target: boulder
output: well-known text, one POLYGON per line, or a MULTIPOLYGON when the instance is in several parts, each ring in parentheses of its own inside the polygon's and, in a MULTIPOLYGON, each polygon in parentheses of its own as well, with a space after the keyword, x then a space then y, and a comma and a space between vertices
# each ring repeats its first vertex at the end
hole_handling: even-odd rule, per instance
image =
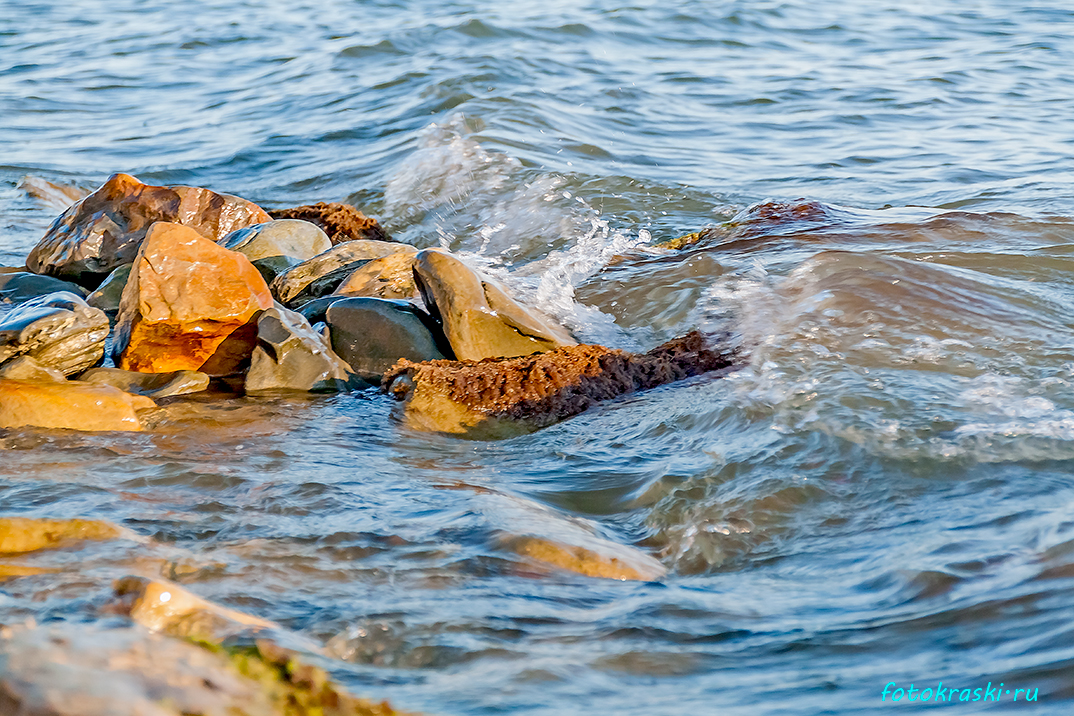
POLYGON ((369 262, 352 273, 340 284, 335 293, 342 296, 373 297, 388 299, 415 299, 420 297, 414 278, 413 270, 415 254, 404 252, 389 255, 369 262))
POLYGON ((165 373, 148 373, 101 367, 92 369, 79 376, 79 381, 95 385, 109 385, 125 392, 157 399, 205 391, 210 383, 210 377, 206 374, 198 371, 182 370, 165 373))
POLYGON ((126 174, 115 174, 98 189, 70 207, 54 221, 40 242, 28 255, 27 265, 31 271, 69 279, 84 286, 95 287, 116 267, 133 261, 148 230, 156 222, 171 222, 187 226, 206 238, 214 241, 243 226, 269 221, 270 217, 258 206, 241 198, 196 187, 180 186, 149 186, 126 174))
POLYGON ((21 554, 46 549, 52 549, 83 540, 108 540, 130 537, 131 533, 112 523, 97 520, 21 518, 9 517, 0 519, 0 554, 21 554))
POLYGON ((128 394, 112 387, 81 384, 76 382, 48 383, 1 379, 0 384, 0 428, 36 427, 54 429, 68 429, 84 431, 139 431, 143 429, 137 411, 156 407, 150 398, 128 394))
POLYGON ((356 378, 349 366, 334 353, 324 336, 314 330, 302 315, 278 306, 264 311, 258 320, 258 345, 254 351, 246 378, 246 392, 251 393, 276 390, 333 391, 364 386, 364 382, 356 378))
POLYGON ((382 375, 402 358, 417 362, 446 358, 432 331, 440 332, 429 316, 407 301, 360 297, 338 299, 326 311, 326 322, 329 328, 333 350, 362 378, 378 384, 382 375))
POLYGON ((27 300, 40 296, 63 291, 71 293, 83 298, 87 295, 86 291, 78 285, 48 276, 44 276, 24 271, 0 272, 0 303, 21 303, 27 300))
POLYGON ((351 205, 336 202, 330 203, 320 202, 316 204, 277 210, 268 212, 275 219, 297 219, 314 223, 326 232, 333 245, 358 240, 391 241, 390 237, 375 219, 368 217, 351 205))
POLYGON ((90 306, 76 294, 59 292, 26 301, 6 315, 0 322, 0 365, 14 358, 24 355, 33 358, 41 365, 69 375, 86 369, 96 364, 103 358, 105 342, 109 332, 109 323, 105 312, 90 306))
POLYGON ((499 284, 481 275, 447 252, 428 248, 415 255, 414 276, 426 307, 441 324, 453 351, 460 360, 476 360, 523 356, 577 344, 568 332, 534 309, 525 308, 512 299, 499 284))
POLYGON ((86 298, 87 303, 108 313, 115 314, 119 309, 123 291, 129 278, 133 263, 121 265, 113 270, 97 289, 86 298))
POLYGON ((244 255, 225 249, 185 226, 162 222, 151 227, 138 254, 123 294, 117 321, 114 350, 118 368, 142 372, 163 373, 181 370, 199 370, 212 376, 226 375, 239 371, 250 357, 256 344, 256 314, 274 304, 265 281, 244 255))
POLYGON ((396 253, 416 253, 416 249, 410 245, 385 241, 362 240, 340 244, 280 274, 272 283, 272 292, 280 302, 292 308, 315 298, 332 293, 349 275, 363 265, 373 260, 396 253))
POLYGON ((261 273, 269 284, 280 274, 298 264, 330 249, 333 245, 323 230, 311 222, 293 219, 283 219, 249 226, 230 233, 218 242, 227 249, 244 253, 261 273))
POLYGON ((46 382, 58 382, 63 383, 67 381, 66 377, 61 371, 44 366, 28 356, 19 356, 0 365, 0 379, 46 382))
POLYGON ((473 361, 430 361, 421 364, 402 360, 383 376, 383 383, 397 398, 406 400, 405 419, 412 428, 483 438, 507 437, 542 427, 582 412, 601 401, 731 366, 731 356, 708 348, 702 335, 695 331, 641 355, 594 345, 569 346, 547 353, 512 359, 473 361))

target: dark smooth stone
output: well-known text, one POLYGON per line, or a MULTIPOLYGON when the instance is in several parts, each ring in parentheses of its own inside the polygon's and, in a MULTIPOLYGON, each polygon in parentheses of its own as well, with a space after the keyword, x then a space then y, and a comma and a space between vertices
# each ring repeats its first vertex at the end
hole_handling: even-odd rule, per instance
POLYGON ((87 303, 108 313, 118 313, 122 295, 133 266, 132 262, 116 268, 95 291, 87 297, 87 303))
POLYGON ((417 362, 447 358, 451 354, 444 339, 437 341, 435 324, 429 316, 407 301, 361 297, 337 300, 328 308, 326 317, 333 349, 360 377, 379 384, 382 375, 401 358, 417 362))
POLYGON ((40 275, 24 271, 0 273, 0 303, 21 303, 37 297, 61 291, 66 291, 84 298, 88 293, 78 285, 52 277, 40 275))

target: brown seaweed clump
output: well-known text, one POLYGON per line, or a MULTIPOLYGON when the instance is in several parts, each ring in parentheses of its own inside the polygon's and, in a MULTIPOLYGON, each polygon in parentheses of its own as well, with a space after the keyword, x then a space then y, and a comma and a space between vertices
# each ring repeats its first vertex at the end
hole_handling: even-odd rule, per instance
POLYGON ((391 241, 391 237, 374 218, 368 217, 351 205, 337 202, 319 203, 272 211, 268 212, 273 219, 297 219, 310 222, 322 228, 334 245, 354 240, 368 240, 391 241))
POLYGON ((384 375, 383 383, 398 399, 407 399, 406 419, 415 428, 442 432, 465 433, 472 437, 502 437, 526 430, 544 427, 580 413, 599 402, 732 366, 732 355, 710 349, 701 333, 694 331, 640 355, 596 345, 567 346, 548 352, 517 358, 474 361, 433 360, 417 364, 403 359, 384 375))

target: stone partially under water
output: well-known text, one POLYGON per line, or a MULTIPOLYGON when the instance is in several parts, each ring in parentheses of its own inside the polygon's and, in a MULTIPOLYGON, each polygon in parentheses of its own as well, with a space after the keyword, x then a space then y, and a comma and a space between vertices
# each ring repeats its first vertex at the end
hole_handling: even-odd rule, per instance
POLYGON ((24 302, 0 320, 0 365, 20 356, 32 357, 41 366, 57 370, 67 375, 79 372, 99 363, 103 357, 110 326, 105 312, 90 306, 79 296, 66 292, 58 292, 24 302))

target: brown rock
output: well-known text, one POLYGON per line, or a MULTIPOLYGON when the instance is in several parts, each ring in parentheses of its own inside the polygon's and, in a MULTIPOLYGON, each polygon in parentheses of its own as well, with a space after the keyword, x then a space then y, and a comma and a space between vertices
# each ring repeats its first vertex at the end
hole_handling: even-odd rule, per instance
POLYGON ((117 525, 105 521, 74 519, 64 520, 63 519, 10 518, 0 518, 0 554, 20 554, 45 549, 52 549, 72 542, 86 540, 107 540, 127 537, 129 533, 117 525))
POLYGON ((414 254, 418 251, 408 244, 369 240, 357 240, 340 244, 279 274, 271 284, 272 292, 280 302, 292 308, 297 307, 313 299, 332 293, 354 271, 374 260, 397 253, 414 254))
POLYGON ((398 398, 407 400, 405 411, 407 422, 418 429, 461 434, 479 438, 498 438, 542 427, 580 413, 598 402, 636 391, 645 390, 731 365, 731 356, 708 349, 701 333, 694 332, 666 343, 643 355, 594 345, 567 346, 548 353, 512 359, 472 361, 430 361, 418 364, 403 360, 385 374, 382 382, 398 398))
POLYGON ((413 274, 415 253, 396 253, 371 261, 354 271, 335 291, 336 295, 352 297, 371 297, 389 299, 411 299, 420 297, 413 274))
POLYGON ((600 550, 533 536, 523 536, 504 541, 504 546, 522 556, 544 564, 591 577, 622 580, 653 581, 666 575, 666 569, 658 561, 635 549, 596 538, 589 539, 600 543, 600 550))
POLYGON ((171 222, 186 225, 206 238, 214 241, 243 226, 269 221, 270 217, 257 205, 235 196, 219 194, 203 188, 180 186, 165 187, 145 185, 129 174, 115 174, 97 190, 72 206, 56 219, 40 242, 28 255, 27 265, 33 272, 62 277, 93 288, 116 267, 133 260, 149 228, 156 222, 171 222))
POLYGON ((391 238, 375 219, 366 216, 359 210, 349 204, 320 202, 316 204, 272 211, 268 213, 275 219, 297 219, 311 222, 322 228, 328 235, 333 245, 349 241, 366 239, 391 242, 391 238))
POLYGON ((155 403, 148 398, 128 394, 108 386, 96 386, 74 383, 42 383, 0 379, 0 428, 33 427, 90 431, 139 431, 143 429, 137 414, 138 410, 156 407, 155 403))
POLYGON ((181 370, 199 370, 210 375, 226 375, 237 371, 250 356, 256 344, 256 314, 273 306, 272 297, 262 276, 244 255, 224 249, 186 226, 162 222, 153 226, 147 234, 124 290, 117 320, 114 348, 118 367, 142 372, 163 373, 181 370))

